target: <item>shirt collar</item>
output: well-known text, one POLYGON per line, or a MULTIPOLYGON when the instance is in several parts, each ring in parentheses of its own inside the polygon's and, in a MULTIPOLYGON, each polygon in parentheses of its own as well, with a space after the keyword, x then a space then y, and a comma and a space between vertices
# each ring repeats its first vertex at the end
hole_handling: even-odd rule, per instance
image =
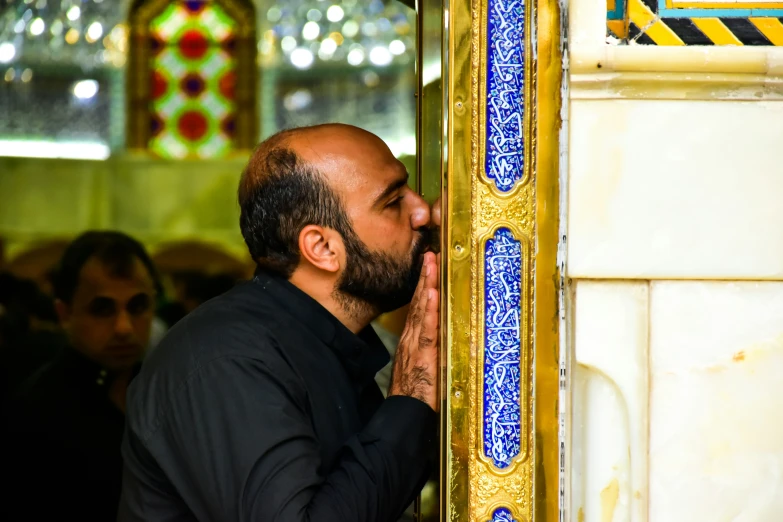
MULTIPOLYGON (((107 369, 83 355, 75 349, 69 346, 63 350, 61 355, 64 365, 67 369, 68 373, 76 382, 90 390, 106 392, 106 391, 116 377, 115 373, 107 369)), ((131 380, 139 371, 142 363, 138 362, 132 370, 131 380)))
POLYGON ((321 304, 284 278, 259 270, 252 281, 277 298, 276 302, 332 349, 339 359, 352 379, 363 385, 374 380, 376 374, 390 361, 389 353, 371 326, 367 326, 358 335, 353 333, 325 308, 321 304))

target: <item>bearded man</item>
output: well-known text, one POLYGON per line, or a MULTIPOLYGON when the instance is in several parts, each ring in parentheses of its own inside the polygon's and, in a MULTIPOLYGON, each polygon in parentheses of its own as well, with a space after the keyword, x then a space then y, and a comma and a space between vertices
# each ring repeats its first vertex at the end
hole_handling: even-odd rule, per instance
POLYGON ((429 476, 436 442, 438 344, 438 273, 436 256, 428 250, 432 209, 407 185, 407 171, 378 136, 348 125, 333 124, 283 131, 259 144, 243 173, 239 189, 241 233, 258 268, 255 278, 204 304, 171 329, 130 387, 123 453, 125 468, 119 521, 291 521, 390 522, 398 519, 429 476), (379 315, 410 303, 410 313, 396 353, 388 396, 385 400, 373 378, 390 357, 369 324, 379 315))

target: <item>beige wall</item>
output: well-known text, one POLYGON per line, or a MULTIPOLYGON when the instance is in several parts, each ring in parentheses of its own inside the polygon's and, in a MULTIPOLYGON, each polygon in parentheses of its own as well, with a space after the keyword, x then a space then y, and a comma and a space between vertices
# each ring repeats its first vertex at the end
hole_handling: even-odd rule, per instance
MULTIPOLYGON (((173 241, 203 241, 243 260, 248 256, 239 229, 237 195, 238 180, 247 160, 245 154, 232 159, 187 161, 164 161, 147 157, 117 156, 101 161, 0 157, 0 240, 4 243, 5 257, 10 260, 44 240, 67 239, 89 228, 113 228, 132 234, 153 250, 173 241)), ((410 181, 415 182, 415 157, 400 156, 411 174, 410 181)))
POLYGON ((246 158, 219 161, 171 162, 145 158, 115 157, 105 161, 68 160, 0 157, 0 235, 6 242, 6 256, 11 259, 39 241, 71 237, 89 228, 107 228, 118 229, 133 235, 153 248, 162 243, 178 240, 201 240, 215 245, 239 257, 245 257, 245 252, 238 226, 237 183, 246 158))

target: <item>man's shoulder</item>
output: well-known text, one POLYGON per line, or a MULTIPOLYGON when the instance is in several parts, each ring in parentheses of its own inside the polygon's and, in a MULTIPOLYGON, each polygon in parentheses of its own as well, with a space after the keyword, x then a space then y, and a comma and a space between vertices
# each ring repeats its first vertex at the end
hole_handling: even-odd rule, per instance
POLYGON ((278 340, 278 331, 292 327, 291 320, 277 310, 272 302, 249 283, 245 283, 225 294, 207 302, 181 320, 171 329, 143 363, 141 370, 131 384, 128 397, 128 422, 147 432, 153 423, 171 407, 187 386, 199 381, 198 376, 209 372, 211 368, 233 362, 239 367, 243 365, 262 366, 284 378, 287 373, 293 375, 284 352, 278 340))
POLYGON ((172 327, 145 361, 141 372, 142 376, 151 372, 167 371, 187 375, 212 360, 229 357, 266 359, 273 358, 280 351, 278 341, 279 333, 290 327, 290 321, 263 292, 249 282, 242 284, 228 292, 203 304, 172 327))
POLYGON ((287 322, 287 318, 267 295, 262 292, 251 281, 240 285, 230 291, 203 304, 177 323, 163 338, 153 354, 171 352, 180 353, 190 358, 202 359, 225 355, 248 356, 257 355, 259 347, 273 343, 281 326, 287 322))

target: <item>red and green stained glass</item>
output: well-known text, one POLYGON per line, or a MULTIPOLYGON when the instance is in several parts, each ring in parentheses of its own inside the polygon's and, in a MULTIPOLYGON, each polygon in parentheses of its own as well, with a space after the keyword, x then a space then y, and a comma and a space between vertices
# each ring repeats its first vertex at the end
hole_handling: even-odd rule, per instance
POLYGON ((211 158, 225 156, 234 148, 236 105, 235 101, 236 63, 234 48, 235 22, 216 2, 206 0, 172 2, 150 23, 151 45, 150 138, 149 149, 163 158, 211 158))

